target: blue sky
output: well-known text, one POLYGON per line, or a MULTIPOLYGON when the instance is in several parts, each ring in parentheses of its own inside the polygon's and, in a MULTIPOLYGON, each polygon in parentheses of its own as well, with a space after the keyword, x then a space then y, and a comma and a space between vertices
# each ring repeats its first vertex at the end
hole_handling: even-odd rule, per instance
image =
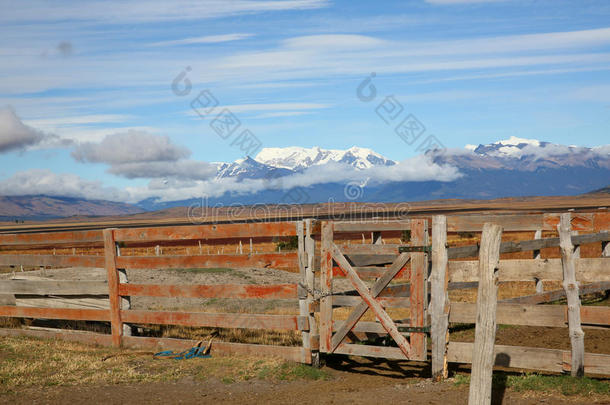
POLYGON ((448 148, 461 148, 468 144, 488 143, 514 136, 585 146, 607 145, 610 122, 610 5, 607 1, 527 0, 418 0, 387 2, 305 0, 283 1, 26 1, 0 1, 0 107, 8 107, 14 115, 6 114, 5 129, 21 128, 22 143, 0 149, 0 191, 34 189, 44 183, 50 189, 70 182, 67 194, 89 189, 89 196, 128 200, 147 195, 153 176, 126 175, 126 165, 139 161, 183 162, 175 166, 174 177, 191 168, 205 177, 205 166, 196 162, 232 161, 244 156, 243 151, 213 131, 209 124, 213 117, 203 120, 191 111, 191 100, 205 89, 219 101, 218 113, 225 106, 242 122, 239 131, 249 129, 265 147, 301 146, 346 149, 354 145, 372 149, 388 158, 401 161, 419 154, 414 147, 404 143, 374 110, 389 95, 403 106, 403 114, 412 114, 448 148), (111 157, 84 153, 81 145, 99 146, 108 135, 118 135, 104 146, 136 156, 119 161, 111 157), (161 147, 157 137, 167 137, 179 157, 160 156, 150 149, 127 144, 144 138, 161 147), (355 95, 358 85, 373 72, 377 98, 365 103, 355 95), (172 81, 187 68, 192 91, 180 96, 171 91, 172 81))

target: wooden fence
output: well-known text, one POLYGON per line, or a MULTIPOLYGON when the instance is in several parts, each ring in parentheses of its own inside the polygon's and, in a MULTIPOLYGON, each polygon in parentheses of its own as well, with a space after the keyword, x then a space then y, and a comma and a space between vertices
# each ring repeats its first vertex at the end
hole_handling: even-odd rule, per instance
MULTIPOLYGON (((104 296, 108 301, 106 308, 49 308, 0 305, 0 316, 34 318, 102 321, 111 323, 111 335, 80 332, 16 329, 1 329, 0 334, 47 336, 134 348, 155 347, 173 349, 191 347, 191 340, 130 336, 129 324, 157 324, 229 328, 298 330, 302 335, 302 346, 281 346, 215 342, 212 352, 272 355, 309 364, 319 364, 320 354, 343 354, 426 361, 430 351, 433 375, 439 380, 447 376, 448 363, 472 363, 473 343, 453 341, 450 332, 451 324, 475 324, 477 309, 475 302, 449 302, 449 291, 456 289, 477 287, 479 279, 479 245, 453 246, 449 236, 459 232, 478 235, 486 222, 502 226, 505 235, 515 232, 531 232, 534 239, 515 242, 507 240, 500 244, 501 257, 496 275, 499 282, 527 281, 536 283, 536 294, 498 301, 495 317, 498 324, 559 327, 577 337, 579 328, 589 328, 610 327, 610 308, 606 306, 580 306, 579 295, 610 290, 610 212, 599 212, 571 214, 569 242, 573 245, 571 254, 559 234, 543 238, 543 233, 558 232, 560 214, 459 215, 410 218, 401 220, 337 221, 319 221, 311 219, 301 221, 114 229, 52 233, 0 234, 0 249, 58 248, 62 246, 102 246, 104 255, 0 254, 0 265, 106 268, 107 282, 82 281, 66 283, 44 280, 8 280, 0 282, 0 296, 38 295, 47 297, 104 296), (299 282, 279 285, 164 285, 128 283, 125 270, 207 267, 252 268, 292 268, 299 273, 299 282), (295 315, 241 314, 136 310, 129 307, 129 296, 212 298, 294 299, 295 315), (260 253, 173 255, 137 256, 120 255, 120 246, 153 245, 197 240, 267 238, 275 236, 297 237, 297 251, 260 253), (601 258, 580 258, 579 245, 601 243, 601 258), (558 248, 561 243, 565 254, 557 258, 541 258, 541 249, 558 248), (564 282, 564 289, 544 291, 549 281, 564 282), (538 305, 561 299, 568 295, 568 305, 538 305), (530 258, 507 258, 510 253, 531 252, 530 258), (400 234, 409 232, 410 242, 400 241, 400 234), (371 232, 371 243, 364 243, 364 234, 371 232), (573 281, 565 266, 573 268, 573 281), (353 243, 360 234, 363 243, 353 243), (373 319, 362 319, 368 313, 373 319)), ((495 345, 496 364, 500 366, 557 372, 571 372, 579 354, 580 341, 572 338, 573 350, 495 345)), ((610 375, 610 354, 585 353, 581 356, 584 373, 610 375)))

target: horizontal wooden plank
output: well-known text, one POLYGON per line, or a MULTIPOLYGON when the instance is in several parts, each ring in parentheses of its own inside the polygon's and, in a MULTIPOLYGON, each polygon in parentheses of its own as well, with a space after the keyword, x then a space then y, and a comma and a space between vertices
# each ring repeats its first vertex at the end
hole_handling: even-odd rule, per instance
MULTIPOLYGON (((496 317, 497 324, 525 325, 555 327, 565 327, 567 321, 565 315, 565 306, 548 305, 540 306, 536 305, 502 304, 499 303, 497 308, 496 317)), ((476 322, 476 304, 472 303, 452 302, 450 308, 450 314, 449 321, 453 323, 472 323, 476 322)))
MULTIPOLYGON (((559 238, 545 238, 516 242, 510 241, 502 242, 500 248, 500 253, 512 253, 539 250, 559 246, 559 238)), ((610 241, 610 232, 599 232, 594 234, 572 235, 572 242, 575 246, 605 241, 610 241)), ((450 259, 474 257, 478 256, 479 245, 471 245, 467 246, 451 247, 447 249, 448 258, 450 259)))
POLYGON ((489 222, 501 225, 505 231, 535 231, 542 228, 543 222, 543 218, 542 214, 517 214, 493 215, 468 214, 464 215, 451 215, 447 216, 447 232, 481 232, 484 224, 489 222))
MULTIPOLYGON (((572 230, 579 231, 590 232, 594 230, 594 213, 571 213, 571 221, 572 230)), ((545 230, 549 230, 556 231, 559 223, 559 219, 561 214, 557 213, 549 213, 545 214, 544 213, 543 226, 541 229, 545 230)))
MULTIPOLYGON (((563 361, 563 354, 561 350, 541 348, 499 345, 494 346, 495 365, 499 366, 523 369, 557 372, 561 372, 563 369, 562 365, 563 361)), ((450 362, 471 364, 472 360, 473 343, 455 342, 449 342, 447 352, 447 361, 450 362)))
MULTIPOLYGON (((298 362, 311 363, 311 352, 305 350, 301 347, 265 345, 237 343, 213 341, 211 347, 210 353, 214 356, 219 355, 240 355, 269 358, 270 357, 275 357, 290 361, 298 362)), ((158 351, 167 350, 181 351, 196 346, 199 341, 195 340, 165 338, 123 336, 123 347, 133 349, 145 349, 158 351)))
MULTIPOLYGON (((495 365, 500 366, 520 369, 556 372, 569 371, 570 352, 562 350, 541 348, 501 345, 494 345, 495 365)), ((447 358, 448 362, 465 363, 469 365, 472 361, 473 343, 459 342, 448 342, 447 358)), ((591 374, 610 375, 610 355, 600 354, 585 353, 585 373, 591 374)))
POLYGON ((0 306, 0 316, 7 317, 37 318, 44 319, 86 320, 97 321, 110 321, 110 316, 109 311, 98 309, 78 309, 56 308, 32 308, 12 306, 0 306))
MULTIPOLYGON (((536 279, 544 281, 560 281, 563 279, 561 263, 561 259, 546 259, 542 260, 526 259, 511 259, 507 260, 500 260, 498 276, 499 281, 532 281, 536 279)), ((575 260, 576 268, 576 277, 579 282, 588 283, 606 281, 610 281, 610 258, 582 258, 575 260)), ((449 282, 470 282, 478 280, 478 261, 449 261, 449 282)))
POLYGON ((410 230, 410 221, 406 219, 390 221, 392 220, 371 221, 340 221, 334 222, 334 231, 338 233, 341 232, 364 232, 387 231, 410 230))
MULTIPOLYGON (((362 299, 360 296, 354 296, 336 295, 332 297, 332 306, 341 306, 352 307, 357 305, 364 301, 362 299)), ((376 299, 385 307, 401 307, 405 308, 409 307, 410 303, 409 298, 380 297, 376 299)))
POLYGON ((298 268, 298 260, 296 252, 287 252, 285 253, 245 254, 207 255, 179 256, 123 256, 117 257, 117 267, 131 269, 160 269, 183 268, 212 268, 216 267, 239 268, 298 268))
POLYGON ((83 331, 71 330, 63 330, 57 329, 53 330, 49 329, 18 329, 0 328, 0 336, 14 337, 23 336, 44 339, 59 339, 67 341, 76 342, 87 344, 105 346, 111 346, 112 342, 111 335, 83 331))
POLYGON ((121 320, 126 323, 158 324, 190 326, 234 328, 259 329, 298 330, 307 330, 309 326, 307 317, 303 316, 283 315, 250 314, 246 313, 213 313, 191 312, 150 311, 140 310, 121 310, 121 320))
POLYGON ((6 247, 9 246, 26 246, 30 245, 41 246, 56 246, 64 244, 80 244, 103 245, 102 230, 88 230, 85 231, 51 232, 28 233, 8 234, 0 234, 0 246, 6 247))
POLYGON ((297 284, 259 285, 233 284, 211 285, 165 285, 143 284, 129 284, 119 284, 119 294, 123 296, 142 296, 165 297, 209 298, 255 298, 278 299, 286 299, 297 298, 297 284))
POLYGON ((0 280, 0 294, 46 295, 108 295, 108 287, 106 282, 102 281, 86 281, 64 280, 26 280, 12 279, 10 280, 0 280))
POLYGON ((19 307, 50 308, 72 308, 79 309, 83 308, 88 309, 109 309, 109 300, 108 296, 90 295, 76 295, 64 296, 54 295, 50 297, 46 296, 18 295, 15 298, 15 304, 19 307))
POLYGON ((296 236, 296 226, 294 222, 261 222, 259 223, 245 223, 202 225, 178 226, 153 227, 141 228, 130 228, 116 229, 114 238, 118 241, 130 242, 153 241, 192 240, 220 239, 231 238, 235 239, 242 238, 244 239, 262 237, 285 236, 296 236))
POLYGON ((0 254, 0 266, 14 265, 33 266, 62 267, 86 267, 99 268, 104 267, 104 256, 78 255, 24 255, 0 254))
MULTIPOLYGON (((564 298, 566 294, 564 289, 557 290, 547 291, 526 296, 505 299, 498 301, 500 303, 527 304, 538 304, 550 302, 564 298)), ((579 295, 583 295, 610 290, 610 281, 600 282, 579 285, 579 295)))
MULTIPOLYGON (((547 327, 567 327, 567 307, 564 305, 538 305, 506 304, 498 303, 496 315, 496 320, 497 324, 525 325, 547 327)), ((581 306, 581 322, 585 328, 588 325, 610 325, 610 307, 602 306, 581 306)), ((452 302, 450 312, 450 322, 457 323, 474 323, 476 320, 476 304, 470 303, 452 302)))
POLYGON ((368 345, 356 344, 342 343, 334 351, 335 354, 342 354, 365 357, 377 357, 395 360, 407 360, 407 359, 403 352, 398 347, 389 347, 368 345))

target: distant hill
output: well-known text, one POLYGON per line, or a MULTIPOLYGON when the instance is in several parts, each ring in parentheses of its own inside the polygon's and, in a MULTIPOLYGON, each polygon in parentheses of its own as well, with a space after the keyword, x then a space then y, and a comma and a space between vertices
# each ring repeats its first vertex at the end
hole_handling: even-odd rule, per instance
POLYGON ((143 211, 142 209, 130 204, 100 200, 88 200, 80 198, 64 197, 53 197, 41 195, 36 195, 32 196, 0 196, 0 220, 4 221, 25 220, 36 220, 78 216, 106 216, 135 214, 143 211))
POLYGON ((606 194, 610 194, 610 186, 608 186, 603 188, 591 192, 591 194, 601 194, 605 193, 606 194))

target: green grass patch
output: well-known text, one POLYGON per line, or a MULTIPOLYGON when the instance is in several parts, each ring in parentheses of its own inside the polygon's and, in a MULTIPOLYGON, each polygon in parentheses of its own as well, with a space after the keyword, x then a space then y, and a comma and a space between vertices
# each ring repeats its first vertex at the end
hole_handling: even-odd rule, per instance
MULTIPOLYGON (((558 376, 543 375, 532 373, 517 375, 493 374, 493 385, 494 389, 498 389, 506 387, 518 392, 531 391, 556 392, 566 396, 587 396, 595 394, 602 395, 610 395, 610 382, 603 380, 599 380, 586 377, 578 378, 564 375, 558 376)), ((470 375, 459 374, 454 377, 454 386, 463 386, 470 384, 470 375)))

